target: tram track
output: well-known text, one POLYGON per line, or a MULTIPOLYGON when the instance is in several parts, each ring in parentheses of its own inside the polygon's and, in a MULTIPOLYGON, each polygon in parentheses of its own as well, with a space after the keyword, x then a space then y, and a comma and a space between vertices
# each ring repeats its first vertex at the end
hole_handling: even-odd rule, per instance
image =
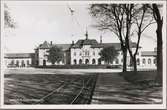
MULTIPOLYGON (((34 105, 41 104, 87 104, 90 102, 91 98, 91 95, 90 97, 93 87, 93 85, 95 85, 96 76, 95 74, 93 75, 88 75, 76 77, 66 80, 59 80, 59 79, 53 83, 49 83, 49 81, 47 86, 47 83, 39 83, 39 86, 36 82, 34 83, 33 81, 33 84, 25 82, 24 84, 20 79, 20 81, 16 80, 12 80, 12 82, 6 82, 7 85, 9 85, 9 87, 5 89, 10 92, 7 93, 11 93, 13 92, 17 94, 22 100, 21 101, 20 99, 18 103, 23 104, 36 104, 34 105), (24 100, 32 99, 35 98, 35 101, 31 101, 29 102, 24 100), (12 84, 13 82, 13 86, 12 84), (36 87, 37 85, 37 89, 36 87), (52 87, 54 88, 51 88, 52 87)), ((7 96, 11 97, 14 95, 7 95, 7 96)), ((15 99, 17 100, 19 99, 15 99)))

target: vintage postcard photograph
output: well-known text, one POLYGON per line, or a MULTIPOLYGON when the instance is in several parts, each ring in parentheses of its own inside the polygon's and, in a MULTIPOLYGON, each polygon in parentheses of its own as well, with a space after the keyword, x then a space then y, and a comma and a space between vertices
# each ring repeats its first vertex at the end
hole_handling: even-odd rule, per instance
POLYGON ((166 1, 79 1, 13 1, 4 1, 1 1, 1 99, 1 108, 12 109, 100 109, 166 109, 166 8, 166 1))

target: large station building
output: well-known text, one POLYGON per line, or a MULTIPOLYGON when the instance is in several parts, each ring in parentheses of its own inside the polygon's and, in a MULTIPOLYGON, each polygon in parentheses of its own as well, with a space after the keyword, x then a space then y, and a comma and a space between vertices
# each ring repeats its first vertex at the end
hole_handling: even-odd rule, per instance
MULTIPOLYGON (((101 60, 100 56, 99 54, 102 49, 109 46, 114 46, 116 50, 120 51, 119 52, 119 54, 115 60, 109 65, 123 65, 123 57, 120 43, 103 43, 101 38, 99 42, 95 39, 90 39, 89 40, 88 35, 87 33, 85 34, 86 38, 84 39, 79 39, 76 43, 72 42, 71 44, 53 44, 52 41, 50 42, 45 41, 36 48, 34 53, 13 53, 5 54, 5 64, 9 67, 10 67, 14 66, 19 67, 40 66, 51 65, 47 58, 48 52, 47 52, 52 46, 56 46, 62 48, 63 52, 63 58, 60 62, 56 62, 55 65, 102 65, 106 64, 106 62, 101 60)), ((140 47, 138 52, 137 55, 137 63, 138 67, 156 68, 156 50, 152 51, 142 51, 142 47, 140 47)), ((130 45, 132 49, 136 47, 136 43, 131 42, 130 45)), ((127 65, 130 66, 130 57, 128 54, 127 59, 127 65)))

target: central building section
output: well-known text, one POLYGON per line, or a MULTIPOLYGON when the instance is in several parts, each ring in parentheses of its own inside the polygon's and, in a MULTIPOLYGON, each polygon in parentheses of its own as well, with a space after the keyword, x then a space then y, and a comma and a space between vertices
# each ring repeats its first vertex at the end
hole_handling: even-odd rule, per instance
POLYGON ((86 31, 85 37, 86 35, 86 39, 82 39, 77 41, 76 43, 72 45, 70 51, 71 49, 71 63, 72 65, 83 64, 93 64, 95 65, 103 63, 104 62, 101 62, 100 56, 99 54, 102 48, 102 47, 101 43, 103 42, 98 43, 95 39, 88 39, 88 34, 86 31))

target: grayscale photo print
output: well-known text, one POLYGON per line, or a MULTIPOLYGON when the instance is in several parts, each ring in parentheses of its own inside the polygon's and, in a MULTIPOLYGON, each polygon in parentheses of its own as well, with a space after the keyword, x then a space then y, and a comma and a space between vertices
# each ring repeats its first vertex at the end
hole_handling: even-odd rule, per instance
POLYGON ((51 109, 55 108, 62 109, 135 109, 166 109, 166 8, 166 1, 79 1, 12 1, 4 1, 1 1, 1 102, 1 108, 14 109, 20 109, 24 108, 31 109, 51 109))

